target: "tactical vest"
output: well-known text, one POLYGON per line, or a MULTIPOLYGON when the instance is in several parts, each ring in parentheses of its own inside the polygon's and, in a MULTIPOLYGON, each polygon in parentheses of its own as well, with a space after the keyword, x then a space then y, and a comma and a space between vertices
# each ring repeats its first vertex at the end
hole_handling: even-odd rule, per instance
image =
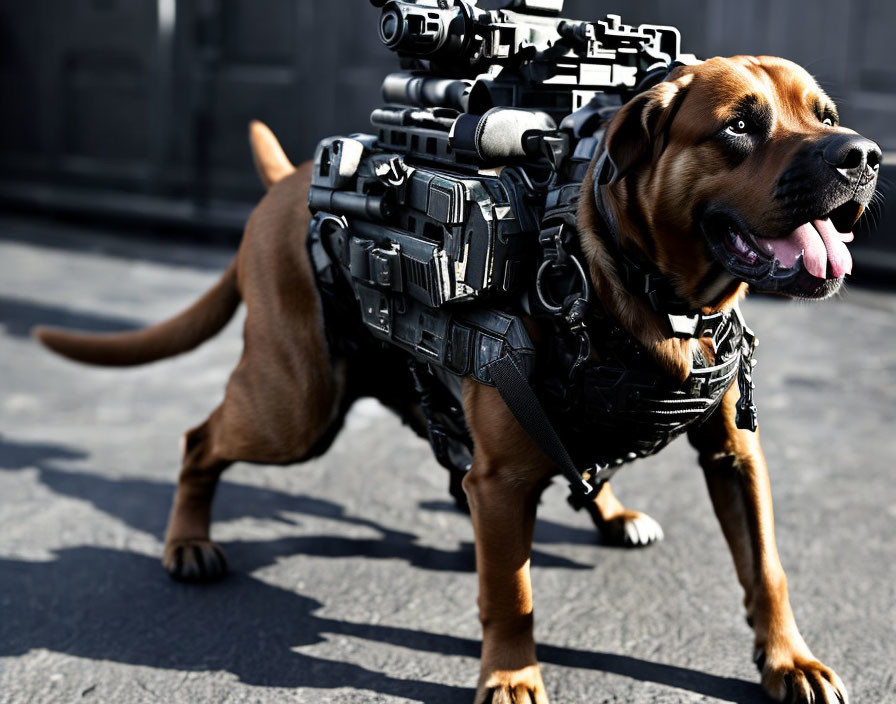
MULTIPOLYGON (((575 215, 583 178, 601 144, 601 133, 582 140, 564 170, 564 181, 549 189, 543 207, 530 204, 527 184, 511 169, 475 180, 424 168, 409 168, 393 154, 376 153, 374 139, 353 138, 362 147, 352 159, 357 185, 352 206, 367 219, 381 214, 389 192, 396 199, 391 206, 407 213, 404 230, 417 228, 418 236, 404 241, 390 227, 321 212, 336 189, 323 193, 312 186, 311 201, 316 213, 307 241, 323 302, 331 351, 338 356, 349 347, 363 358, 385 347, 407 359, 436 458, 458 477, 470 467, 473 447, 458 397, 462 377, 495 386, 495 363, 508 360, 535 392, 520 411, 507 401, 518 418, 534 405, 544 410, 531 435, 548 422, 547 435, 559 438, 577 472, 578 484, 565 472, 575 492, 589 494, 626 462, 654 454, 679 435, 709 418, 734 380, 740 380, 742 426, 755 426, 751 372, 755 339, 736 308, 728 314, 674 316, 692 327, 685 337, 711 337, 715 354, 711 364, 694 344, 693 370, 683 384, 671 380, 637 341, 601 308, 580 249, 575 215), (454 235, 442 247, 453 250, 455 261, 466 255, 464 278, 442 268, 438 244, 424 235, 433 222, 454 235), (470 221, 490 212, 489 241, 470 242, 476 231, 470 221), (543 330, 536 347, 523 321, 528 318, 543 330), (490 295, 469 298, 464 295, 477 286, 490 295), (469 251, 477 245, 481 251, 476 260, 469 251)), ((339 184, 340 156, 333 157, 334 140, 326 140, 318 150, 313 183, 339 184)))

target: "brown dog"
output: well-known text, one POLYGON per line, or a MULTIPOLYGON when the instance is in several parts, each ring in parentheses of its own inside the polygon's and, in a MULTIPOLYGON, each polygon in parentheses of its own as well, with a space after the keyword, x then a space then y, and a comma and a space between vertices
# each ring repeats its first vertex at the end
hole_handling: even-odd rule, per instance
MULTIPOLYGON (((629 102, 611 122, 605 143, 615 176, 599 191, 617 223, 622 245, 648 256, 674 284, 678 295, 705 312, 730 309, 747 290, 740 273, 766 258, 790 267, 803 254, 803 272, 778 291, 791 296, 822 298, 836 292, 852 263, 844 243, 875 188, 880 153, 876 145, 837 125, 835 106, 804 70, 778 58, 736 57, 677 69, 668 80, 629 102)), ((379 375, 328 357, 320 303, 305 244, 309 218, 306 202, 311 165, 293 168, 268 130, 256 122, 250 130, 258 169, 269 191, 251 217, 237 257, 217 285, 187 311, 142 332, 90 337, 43 329, 36 333, 47 346, 73 359, 104 365, 139 364, 187 351, 219 331, 243 299, 248 308, 243 355, 228 384, 225 399, 204 423, 186 433, 182 468, 167 535, 163 565, 181 579, 212 579, 225 571, 223 553, 209 538, 210 504, 220 473, 234 461, 292 464, 327 449, 353 399, 374 394, 408 418, 416 418, 412 396, 373 386, 365 379, 380 378, 387 359, 369 360, 379 375)), ((548 702, 535 656, 529 560, 538 497, 556 470, 518 425, 496 390, 466 379, 463 391, 464 411, 475 445, 473 467, 464 480, 475 532, 483 647, 477 702, 548 702)), ((695 447, 742 586, 764 690, 777 700, 832 703, 848 699, 840 678, 814 657, 797 630, 775 541, 769 480, 757 433, 737 429, 733 414, 739 391, 734 384, 716 413, 688 437, 695 447)), ((712 359, 709 343, 671 338, 661 317, 620 282, 605 244, 589 177, 583 188, 579 212, 581 244, 603 306, 644 345, 671 378, 683 381, 690 372, 695 344, 712 359)), ((642 514, 625 510, 605 484, 591 510, 600 528, 619 531, 638 522, 642 514)))

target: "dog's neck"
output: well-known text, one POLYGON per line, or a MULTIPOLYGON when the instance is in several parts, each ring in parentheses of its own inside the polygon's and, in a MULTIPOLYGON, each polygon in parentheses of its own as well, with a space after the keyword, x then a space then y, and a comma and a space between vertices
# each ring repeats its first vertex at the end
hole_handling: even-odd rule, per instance
MULTIPOLYGON (((682 382, 691 374, 696 346, 700 346, 706 359, 714 359, 714 351, 710 341, 696 338, 682 339, 670 334, 668 317, 655 310, 645 297, 632 291, 626 286, 618 269, 618 260, 608 242, 607 223, 599 211, 594 198, 593 170, 589 170, 582 187, 577 218, 581 247, 586 259, 594 288, 606 312, 617 319, 624 328, 645 347, 657 363, 674 379, 682 382)), ((714 305, 700 308, 699 312, 706 314, 730 310, 742 294, 742 286, 734 292, 725 296, 714 305)))

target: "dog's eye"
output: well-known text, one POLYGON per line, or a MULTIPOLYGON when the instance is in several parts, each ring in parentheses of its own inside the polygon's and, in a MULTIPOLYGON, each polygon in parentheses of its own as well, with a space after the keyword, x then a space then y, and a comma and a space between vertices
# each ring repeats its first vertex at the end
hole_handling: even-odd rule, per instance
POLYGON ((742 135, 750 133, 753 129, 752 123, 745 118, 736 118, 726 126, 726 132, 735 135, 742 135))
POLYGON ((828 107, 823 108, 819 108, 816 113, 820 122, 824 125, 830 127, 834 127, 838 125, 839 121, 836 112, 828 107))

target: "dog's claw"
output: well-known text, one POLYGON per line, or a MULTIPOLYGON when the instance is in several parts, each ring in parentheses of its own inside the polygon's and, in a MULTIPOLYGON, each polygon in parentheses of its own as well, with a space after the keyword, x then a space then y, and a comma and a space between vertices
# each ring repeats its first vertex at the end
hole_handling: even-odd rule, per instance
POLYGON ((764 670, 766 659, 765 651, 762 647, 757 647, 754 651, 753 657, 753 661, 760 673, 761 674, 764 670))
POLYGON ((629 548, 637 548, 644 547, 664 539, 664 533, 660 524, 649 515, 636 511, 626 511, 623 515, 613 518, 600 528, 602 534, 605 540, 611 544, 629 548))
POLYGON ((648 515, 644 514, 640 514, 636 517, 626 521, 625 528, 625 545, 628 546, 638 547, 645 546, 663 539, 664 535, 661 525, 654 519, 648 515))
POLYGON ((482 704, 548 704, 548 699, 539 697, 537 693, 526 687, 517 687, 513 688, 500 687, 489 690, 482 704))
POLYGON ((758 648, 753 658, 762 674, 762 685, 767 694, 776 701, 792 704, 848 704, 849 700, 846 689, 839 677, 831 670, 816 660, 796 658, 788 665, 776 665, 769 660, 764 648, 758 648))
POLYGON ((166 545, 165 552, 163 558, 163 564, 171 577, 178 581, 193 583, 204 583, 216 581, 225 576, 227 572, 227 563, 223 550, 216 544, 210 541, 188 541, 177 542, 166 545))
POLYGON ((480 685, 475 702, 479 704, 550 704, 537 666, 530 666, 517 670, 497 671, 487 678, 484 685, 480 685))

